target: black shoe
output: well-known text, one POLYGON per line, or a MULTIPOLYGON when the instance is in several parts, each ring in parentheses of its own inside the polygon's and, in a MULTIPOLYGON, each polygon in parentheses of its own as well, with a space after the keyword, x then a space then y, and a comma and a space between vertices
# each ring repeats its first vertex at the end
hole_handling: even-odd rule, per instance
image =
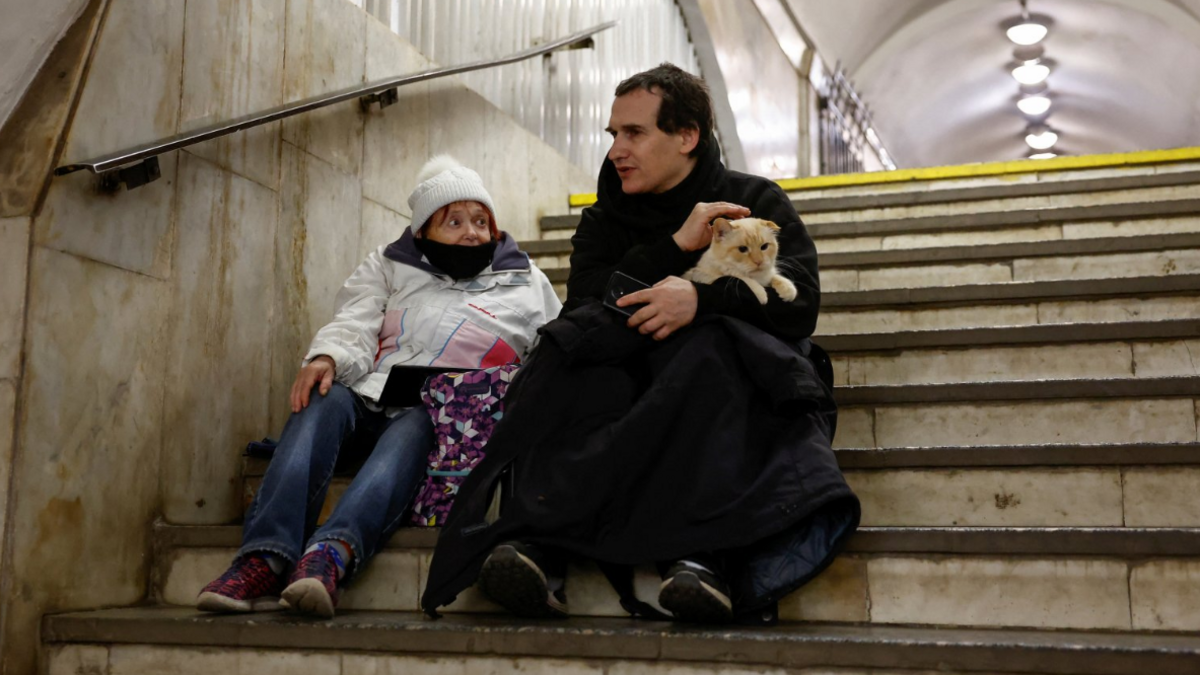
POLYGON ((556 579, 548 578, 539 562, 545 563, 543 554, 536 547, 518 542, 507 542, 494 548, 483 565, 477 584, 485 595, 514 615, 527 618, 563 618, 567 616, 565 590, 561 577, 556 579))
POLYGON ((680 560, 671 566, 664 577, 660 590, 659 604, 673 614, 677 620, 701 623, 724 623, 732 620, 733 615, 728 586, 721 577, 706 567, 687 560, 680 560))

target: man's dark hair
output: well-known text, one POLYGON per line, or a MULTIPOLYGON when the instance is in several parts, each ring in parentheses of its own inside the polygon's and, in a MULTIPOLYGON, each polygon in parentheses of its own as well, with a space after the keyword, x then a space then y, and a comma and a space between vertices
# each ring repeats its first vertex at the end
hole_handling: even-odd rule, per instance
POLYGON ((714 125, 714 114, 708 87, 704 80, 688 73, 670 63, 665 62, 654 68, 636 74, 621 82, 616 88, 615 96, 620 97, 639 89, 661 96, 661 102, 656 123, 658 128, 668 133, 675 133, 683 129, 694 128, 699 129, 699 141, 689 156, 698 156, 706 147, 710 141, 714 125))

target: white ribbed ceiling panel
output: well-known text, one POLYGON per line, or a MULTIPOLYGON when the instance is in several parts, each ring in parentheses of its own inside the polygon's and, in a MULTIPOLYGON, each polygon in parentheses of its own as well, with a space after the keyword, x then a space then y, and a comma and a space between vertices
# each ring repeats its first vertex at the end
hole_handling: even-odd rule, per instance
POLYGON ((462 75, 467 84, 581 167, 592 171, 599 167, 610 144, 604 131, 616 85, 624 78, 668 60, 691 73, 700 73, 681 13, 673 0, 428 0, 353 0, 440 65, 453 65, 502 56, 614 19, 621 23, 597 36, 595 49, 560 52, 547 57, 462 75))

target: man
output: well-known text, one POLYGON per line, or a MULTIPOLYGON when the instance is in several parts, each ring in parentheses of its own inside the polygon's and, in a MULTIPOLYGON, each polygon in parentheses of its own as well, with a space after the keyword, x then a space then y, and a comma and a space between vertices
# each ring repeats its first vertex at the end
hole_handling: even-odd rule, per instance
POLYGON ((773 182, 724 169, 714 138, 711 102, 704 82, 668 63, 626 79, 617 89, 608 130, 614 141, 600 172, 597 204, 585 211, 574 238, 565 314, 542 330, 542 342, 509 391, 506 414, 487 448, 488 456, 465 483, 439 542, 422 605, 431 615, 477 578, 482 592, 516 615, 536 617, 566 616, 565 557, 571 553, 601 561, 631 614, 655 614, 632 596, 631 585, 612 566, 656 562, 663 577, 658 603, 678 619, 705 622, 774 620, 775 602, 825 569, 859 521, 859 504, 843 480, 830 447, 837 410, 808 353, 820 303, 815 247, 786 196, 773 182), (780 225, 778 268, 797 286, 797 298, 786 303, 772 290, 764 306, 741 281, 726 277, 709 286, 681 279, 710 243, 712 219, 753 215, 780 225), (652 286, 615 301, 629 317, 599 303, 616 271, 652 286), (498 512, 487 513, 497 491, 501 496, 498 512))

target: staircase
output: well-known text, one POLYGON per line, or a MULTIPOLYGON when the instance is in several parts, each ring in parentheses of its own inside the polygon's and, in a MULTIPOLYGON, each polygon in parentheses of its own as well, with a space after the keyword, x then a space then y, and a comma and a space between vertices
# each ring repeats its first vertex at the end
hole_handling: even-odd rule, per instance
MULTIPOLYGON (((323 622, 276 615, 213 617, 188 608, 200 587, 223 570, 237 548, 241 528, 155 525, 153 606, 49 616, 42 627, 51 672, 182 672, 461 673, 522 672, 707 674, 717 672, 912 675, 929 671, 973 674, 1176 675, 1200 670, 1200 376, 1200 162, 805 189, 791 194, 820 250, 824 302, 816 339, 833 355, 841 411, 835 447, 848 480, 863 501, 863 526, 843 556, 817 580, 781 603, 781 626, 770 629, 717 629, 629 621, 599 572, 588 564, 572 569, 567 589, 574 619, 538 623, 506 617, 473 591, 461 595, 442 621, 424 620, 417 609, 437 532, 402 529, 344 598, 335 621, 323 622)), ((544 219, 545 239, 526 246, 556 283, 564 284, 575 215, 544 219)), ((637 576, 638 595, 655 598, 658 580, 648 568, 637 576)), ((244 479, 249 499, 266 465, 248 460, 244 479)), ((331 504, 350 479, 340 476, 330 493, 331 504)))

